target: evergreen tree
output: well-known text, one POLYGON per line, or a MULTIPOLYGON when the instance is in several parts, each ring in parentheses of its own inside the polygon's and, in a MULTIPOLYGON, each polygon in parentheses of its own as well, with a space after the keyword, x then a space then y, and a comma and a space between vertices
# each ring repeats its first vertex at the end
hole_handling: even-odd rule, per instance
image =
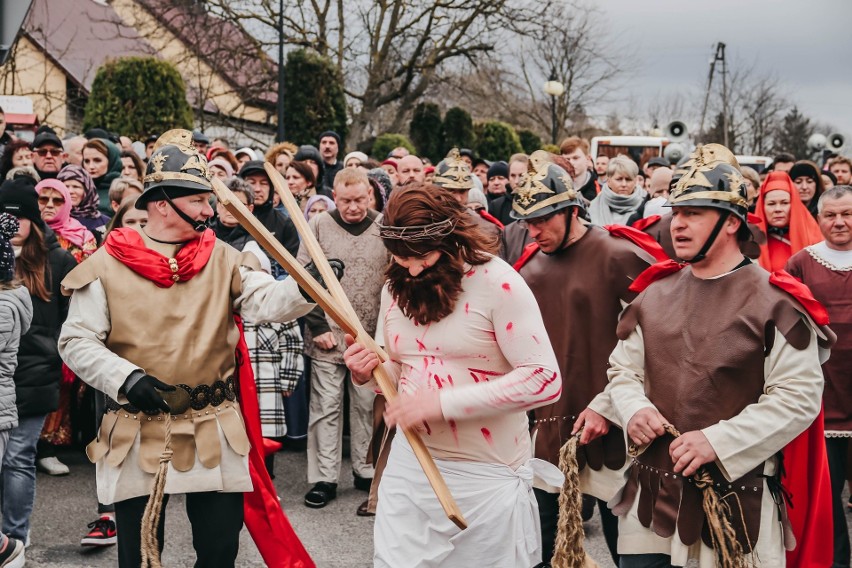
POLYGON ((795 105, 785 116, 776 134, 774 147, 777 152, 788 152, 794 155, 798 159, 804 159, 809 157, 811 153, 807 145, 807 141, 812 132, 813 128, 808 118, 801 114, 795 105))
POLYGON ((401 134, 391 133, 385 133, 376 138, 371 150, 371 155, 379 161, 385 160, 388 154, 395 148, 400 146, 406 148, 411 154, 416 154, 416 150, 414 146, 408 138, 401 134))
POLYGON ((529 130, 525 129, 519 131, 518 134, 524 153, 530 154, 542 148, 542 139, 536 134, 529 130))
POLYGON ((153 57, 126 57, 107 62, 98 69, 85 108, 82 129, 100 128, 136 139, 142 139, 151 134, 160 134, 170 129, 179 128, 191 129, 193 124, 192 112, 186 98, 186 87, 180 74, 169 62, 153 57))
POLYGON ((330 60, 308 50, 301 49, 289 52, 285 66, 285 74, 288 79, 284 102, 284 118, 286 139, 298 145, 318 143, 318 135, 323 131, 332 130, 338 133, 342 139, 341 152, 346 148, 345 142, 348 131, 345 94, 338 70, 330 60))
POLYGON ((490 161, 504 160, 508 161, 511 155, 523 151, 518 135, 512 126, 506 123, 497 120, 476 124, 476 155, 490 161))
POLYGON ((431 103, 420 103, 415 107, 410 125, 410 137, 416 148, 418 156, 427 157, 436 164, 445 156, 442 152, 442 124, 440 110, 437 104, 431 103))
POLYGON ((451 148, 456 147, 460 149, 464 148, 473 149, 476 140, 473 121, 471 115, 463 109, 458 107, 452 107, 446 112, 443 122, 443 146, 441 153, 445 156, 451 148))

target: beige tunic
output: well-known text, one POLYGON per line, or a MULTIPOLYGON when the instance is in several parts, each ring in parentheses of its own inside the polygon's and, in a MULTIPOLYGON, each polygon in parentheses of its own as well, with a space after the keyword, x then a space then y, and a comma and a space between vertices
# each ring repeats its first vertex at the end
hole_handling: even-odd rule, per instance
MULTIPOLYGON (((128 402, 119 391, 130 374, 140 369, 170 383, 194 385, 225 379, 234 372, 234 348, 239 335, 230 312, 237 310, 254 322, 288 321, 305 314, 312 306, 301 297, 294 280, 276 281, 270 276, 243 266, 243 257, 233 248, 217 240, 210 262, 192 280, 162 289, 139 276, 101 250, 89 259, 95 261, 85 273, 71 273, 64 285, 73 291, 69 311, 58 341, 62 359, 84 381, 121 403, 128 402), (122 287, 135 291, 132 296, 121 295, 122 287), (197 298, 204 299, 199 309, 197 298)), ((166 482, 165 493, 213 491, 242 492, 252 490, 247 464, 248 443, 237 402, 228 402, 177 418, 172 424, 174 444, 190 451, 176 451, 166 482), (197 456, 194 450, 198 438, 210 442, 199 446, 197 456)), ((96 458, 99 502, 110 503, 149 494, 156 466, 149 457, 159 451, 162 438, 162 417, 120 412, 107 414, 104 421, 112 435, 92 457, 96 458)), ((167 255, 175 253, 157 246, 159 252, 167 255)))

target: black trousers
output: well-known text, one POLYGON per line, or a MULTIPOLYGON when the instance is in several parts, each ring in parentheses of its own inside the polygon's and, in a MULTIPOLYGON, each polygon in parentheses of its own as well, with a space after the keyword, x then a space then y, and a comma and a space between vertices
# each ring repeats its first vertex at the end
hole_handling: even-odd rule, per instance
MULTIPOLYGON (((243 493, 200 492, 186 494, 186 509, 192 528, 193 547, 196 553, 195 568, 234 568, 239 547, 239 535, 243 525, 243 493)), ((115 503, 116 519, 118 538, 118 555, 120 568, 138 568, 141 564, 141 523, 148 496, 142 496, 115 503)), ((158 531, 158 540, 161 553, 164 543, 165 511, 169 496, 165 495, 158 531)))
POLYGON ((834 533, 834 568, 848 568, 850 564, 850 543, 847 526, 846 513, 846 505, 842 497, 842 493, 845 485, 847 468, 847 455, 849 438, 826 438, 826 448, 831 480, 834 533))
MULTIPOLYGON (((542 537, 542 559, 544 563, 549 563, 553 556, 558 526, 559 510, 558 493, 550 493, 534 488, 534 492, 538 503, 542 537)), ((607 506, 605 501, 597 499, 604 536, 613 561, 617 567, 619 563, 619 556, 617 552, 618 528, 618 519, 607 506)))

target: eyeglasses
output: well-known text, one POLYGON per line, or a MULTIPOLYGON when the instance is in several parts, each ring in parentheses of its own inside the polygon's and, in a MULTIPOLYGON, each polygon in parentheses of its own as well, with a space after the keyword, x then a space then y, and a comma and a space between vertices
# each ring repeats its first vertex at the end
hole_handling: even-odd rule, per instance
POLYGON ((40 148, 33 151, 42 157, 49 155, 56 157, 60 156, 62 154, 63 150, 56 148, 40 148))
POLYGON ((40 205, 56 204, 56 205, 60 206, 65 203, 65 199, 62 197, 57 197, 39 196, 38 201, 40 205))

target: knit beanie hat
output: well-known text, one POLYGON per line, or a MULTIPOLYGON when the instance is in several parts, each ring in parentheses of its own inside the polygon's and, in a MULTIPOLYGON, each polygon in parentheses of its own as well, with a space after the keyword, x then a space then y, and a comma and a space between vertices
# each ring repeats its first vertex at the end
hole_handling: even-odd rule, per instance
POLYGON ((816 167, 806 162, 798 162, 793 166, 789 172, 789 176, 793 181, 799 177, 806 177, 812 179, 819 187, 820 183, 820 174, 816 167))
POLYGON ((492 164, 489 168, 487 174, 487 179, 489 180, 493 177, 497 176, 501 176, 505 178, 509 178, 509 169, 508 164, 504 161, 497 161, 492 164))
POLYGON ((19 221, 14 215, 7 213, 0 213, 0 282, 8 282, 13 280, 15 275, 15 261, 14 250, 10 240, 17 232, 19 228, 19 221))
POLYGON ((339 134, 333 131, 329 130, 324 132, 319 135, 318 142, 321 142, 323 138, 327 137, 331 137, 335 139, 339 148, 341 145, 341 138, 339 134))
POLYGON ((5 181, 0 187, 0 211, 9 213, 19 218, 25 218, 43 227, 43 225, 38 204, 38 196, 32 179, 27 177, 23 177, 5 181))

